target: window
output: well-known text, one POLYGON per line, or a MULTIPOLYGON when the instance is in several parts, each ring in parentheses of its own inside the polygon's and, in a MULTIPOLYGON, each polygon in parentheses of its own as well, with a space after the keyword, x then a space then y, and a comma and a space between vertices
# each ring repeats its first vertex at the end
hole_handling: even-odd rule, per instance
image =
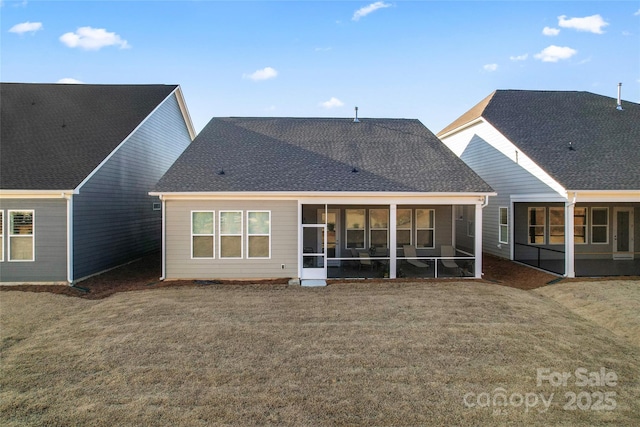
POLYGON ((369 209, 370 233, 370 246, 378 248, 388 248, 388 237, 389 209, 369 209))
POLYGON ((242 236, 243 232, 242 221, 242 211, 220 211, 219 215, 219 229, 220 243, 219 241, 220 258, 242 258, 242 236))
POLYGON ((455 205, 455 219, 458 220, 463 220, 464 216, 464 206, 462 205, 455 205))
POLYGON ((549 244, 565 244, 565 213, 563 207, 549 207, 549 244))
POLYGON ((214 211, 192 211, 191 226, 192 234, 192 258, 214 258, 214 211))
POLYGON ((503 243, 507 244, 509 240, 508 233, 509 235, 508 222, 508 207, 499 207, 499 243, 503 243))
POLYGON ((162 204, 159 202, 153 202, 152 207, 153 210, 156 211, 160 211, 162 208, 162 204))
POLYGON ((412 209, 397 209, 396 214, 396 239, 397 247, 401 248, 405 245, 412 245, 412 209))
POLYGON ((435 232, 434 217, 434 209, 416 209, 416 247, 423 248, 435 248, 434 236, 435 232))
POLYGON ((574 244, 587 244, 587 235, 586 231, 587 227, 587 208, 583 207, 574 207, 574 244))
POLYGON ((346 227, 347 239, 346 248, 365 249, 365 209, 346 209, 346 227))
POLYGON ((475 222, 473 221, 468 220, 467 223, 467 236, 470 237, 474 237, 475 235, 475 222))
POLYGON ((5 212, 0 210, 0 261, 4 261, 4 216, 3 213, 5 212))
POLYGON ((528 219, 529 237, 528 244, 545 244, 545 231, 546 215, 546 211, 544 207, 530 207, 528 210, 528 219))
POLYGON ((591 243, 596 244, 604 244, 608 243, 608 208, 595 208, 595 207, 591 209, 591 243))
POLYGON ((35 261, 34 240, 34 210, 22 211, 15 211, 9 210, 9 261, 35 261))
POLYGON ((270 235, 271 231, 270 224, 270 211, 247 211, 247 236, 248 258, 270 258, 270 235))

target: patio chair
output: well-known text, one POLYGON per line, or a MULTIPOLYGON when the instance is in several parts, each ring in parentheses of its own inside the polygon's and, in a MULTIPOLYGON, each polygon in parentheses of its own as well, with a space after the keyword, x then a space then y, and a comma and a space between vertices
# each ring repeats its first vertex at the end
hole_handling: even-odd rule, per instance
POLYGON ((372 271, 374 267, 374 263, 373 263, 369 253, 367 252, 359 252, 359 256, 360 260, 359 269, 362 269, 362 267, 368 267, 372 271))
MULTIPOLYGON (((417 255, 415 246, 408 245, 404 245, 403 248, 404 252, 404 256, 408 258, 417 258, 417 255)), ((416 267, 421 268, 428 268, 429 266, 428 264, 423 262, 416 259, 407 259, 406 261, 410 264, 416 267)))
MULTIPOLYGON (((463 276, 462 271, 459 265, 452 259, 440 259, 441 263, 444 268, 450 270, 455 270, 458 276, 463 276)), ((456 251, 454 247, 449 245, 441 245, 441 257, 455 257, 456 251)))

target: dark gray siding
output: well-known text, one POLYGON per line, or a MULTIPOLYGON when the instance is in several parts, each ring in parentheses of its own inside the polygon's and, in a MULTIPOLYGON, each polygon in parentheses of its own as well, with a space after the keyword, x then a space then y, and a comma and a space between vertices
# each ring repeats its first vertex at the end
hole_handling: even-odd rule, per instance
POLYGON ((150 252, 160 249, 161 237, 161 210, 153 211, 153 203, 159 200, 147 194, 191 141, 175 95, 168 98, 80 190, 80 194, 74 197, 74 279, 76 280, 130 261, 150 252))
POLYGON ((3 241, 4 247, 4 261, 0 262, 0 282, 59 282, 66 281, 67 277, 66 271, 67 261, 66 221, 67 203, 66 199, 13 199, 0 201, 0 208, 3 212, 5 223, 4 237, 3 241), (9 227, 8 210, 34 210, 35 262, 8 262, 8 231, 9 227))

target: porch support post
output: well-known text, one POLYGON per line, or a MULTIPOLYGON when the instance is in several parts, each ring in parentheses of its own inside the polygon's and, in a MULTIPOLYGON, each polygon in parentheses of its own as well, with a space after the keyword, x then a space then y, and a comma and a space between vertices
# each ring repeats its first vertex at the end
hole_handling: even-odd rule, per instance
POLYGON ((297 261, 298 267, 298 279, 301 279, 302 275, 303 259, 303 216, 302 214, 303 206, 299 199, 298 202, 298 209, 297 216, 298 228, 297 226, 298 234, 298 249, 297 253, 298 263, 297 261))
POLYGON ((565 203, 565 276, 569 278, 575 278, 575 250, 574 227, 574 213, 575 201, 569 201, 565 203))
POLYGON ((389 264, 389 278, 396 278, 397 250, 397 236, 396 232, 397 224, 397 205, 392 203, 389 207, 389 216, 390 214, 389 223, 390 232, 389 247, 389 253, 390 257, 389 264))
POLYGON ((482 213, 482 206, 481 202, 476 202, 475 209, 475 214, 474 223, 475 229, 474 236, 475 250, 474 248, 475 264, 475 278, 482 279, 482 224, 483 220, 482 213))

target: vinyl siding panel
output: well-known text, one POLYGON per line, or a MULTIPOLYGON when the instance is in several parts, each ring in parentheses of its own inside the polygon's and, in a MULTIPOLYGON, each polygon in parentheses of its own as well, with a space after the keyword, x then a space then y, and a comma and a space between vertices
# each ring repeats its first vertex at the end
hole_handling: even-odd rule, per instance
POLYGON ((557 193, 558 187, 545 176, 532 174, 531 170, 535 170, 536 166, 513 146, 510 142, 489 124, 482 122, 443 139, 444 143, 453 151, 497 192, 497 196, 489 197, 489 204, 483 209, 483 251, 504 258, 510 258, 510 251, 511 241, 507 244, 499 244, 499 207, 510 207, 511 195, 518 194, 552 194, 557 193))
POLYGON ((166 279, 245 279, 292 278, 298 276, 298 206, 296 201, 247 201, 239 200, 225 201, 221 200, 185 201, 170 200, 165 203, 166 239, 166 279), (271 259, 246 259, 246 214, 247 210, 264 210, 271 211, 271 259), (219 234, 218 225, 218 218, 220 210, 234 210, 243 212, 243 259, 219 259, 218 243, 219 234), (215 211, 215 259, 191 259, 191 213, 193 211, 215 211), (285 263, 285 269, 280 268, 285 263))
POLYGON ((128 139, 80 190, 80 194, 74 197, 74 279, 79 279, 122 264, 148 253, 160 249, 161 235, 161 210, 153 211, 153 203, 159 200, 147 194, 189 144, 190 137, 176 98, 175 93, 165 101, 128 139))
POLYGON ((3 242, 4 261, 0 262, 0 282, 66 282, 67 274, 67 200, 61 199, 13 199, 0 201, 0 208, 3 212, 5 231, 3 242), (9 225, 8 210, 34 210, 35 261, 13 262, 8 262, 8 237, 9 225))

